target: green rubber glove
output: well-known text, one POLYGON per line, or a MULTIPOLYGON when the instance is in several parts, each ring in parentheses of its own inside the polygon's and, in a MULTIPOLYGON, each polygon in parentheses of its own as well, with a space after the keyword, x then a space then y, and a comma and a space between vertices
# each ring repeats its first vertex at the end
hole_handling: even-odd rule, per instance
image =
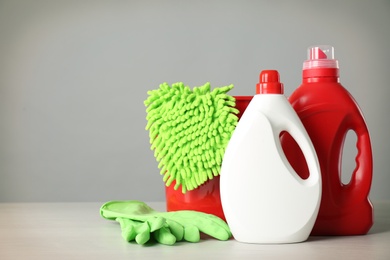
POLYGON ((111 201, 104 204, 100 209, 100 213, 103 218, 117 221, 121 224, 122 236, 125 240, 130 241, 135 239, 138 244, 145 244, 150 238, 152 232, 154 237, 159 243, 171 245, 178 241, 184 240, 190 242, 200 242, 200 231, 219 240, 228 240, 232 235, 228 226, 223 220, 213 215, 200 212, 192 211, 160 212, 156 211, 141 201, 111 201))
POLYGON ((144 222, 131 220, 131 219, 117 217, 115 221, 119 222, 122 230, 122 236, 125 240, 129 242, 135 240, 139 244, 144 244, 149 241, 150 237, 150 233, 152 233, 155 239, 160 243, 168 245, 173 245, 176 241, 176 237, 171 233, 169 229, 165 224, 165 219, 161 218, 156 218, 156 220, 152 222, 146 221, 144 222))

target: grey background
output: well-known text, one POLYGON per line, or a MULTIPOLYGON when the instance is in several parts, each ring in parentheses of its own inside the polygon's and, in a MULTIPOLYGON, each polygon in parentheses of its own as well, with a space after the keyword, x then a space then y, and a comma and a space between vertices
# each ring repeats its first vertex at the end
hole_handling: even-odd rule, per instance
MULTIPOLYGON (((232 95, 253 95, 259 72, 264 69, 276 69, 280 72, 287 97, 300 84, 302 63, 306 57, 306 47, 315 44, 333 44, 341 69, 341 82, 357 100, 365 116, 371 133, 374 156, 374 176, 371 194, 372 200, 390 199, 389 121, 390 23, 390 1, 384 1, 40 1, 2 0, 0 4, 0 202, 57 201, 105 201, 117 199, 137 199, 147 201, 164 201, 164 185, 152 152, 149 148, 148 134, 144 128, 146 124, 144 102, 147 90, 157 89, 161 82, 173 83, 181 81, 192 87, 210 82, 213 87, 235 84, 232 95)), ((348 174, 355 166, 354 157, 356 152, 353 134, 347 136, 343 165, 343 179, 348 180, 348 174)))

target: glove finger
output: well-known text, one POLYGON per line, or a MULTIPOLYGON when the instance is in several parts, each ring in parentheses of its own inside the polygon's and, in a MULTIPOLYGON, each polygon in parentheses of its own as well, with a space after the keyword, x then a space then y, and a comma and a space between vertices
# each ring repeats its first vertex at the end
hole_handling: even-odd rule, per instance
POLYGON ((172 220, 166 219, 166 223, 167 223, 171 232, 176 238, 177 241, 181 241, 183 239, 184 233, 184 227, 177 222, 172 220))
POLYGON ((231 234, 230 229, 228 230, 224 228, 217 224, 213 223, 211 224, 202 224, 198 226, 200 231, 206 234, 219 240, 227 240, 232 237, 232 232, 231 234))
POLYGON ((232 234, 229 227, 226 222, 221 219, 220 218, 210 214, 207 214, 207 216, 204 220, 205 222, 201 225, 199 227, 200 231, 208 235, 220 240, 227 240, 232 237, 232 234))
POLYGON ((162 228, 164 225, 166 221, 163 217, 154 217, 156 218, 151 218, 147 220, 148 223, 150 228, 150 232, 153 232, 162 228))
POLYGON ((189 242, 199 242, 200 240, 200 233, 198 227, 191 225, 192 226, 188 226, 184 227, 184 240, 185 240, 189 242))
POLYGON ((200 227, 199 229, 201 232, 206 234, 219 240, 227 240, 232 236, 230 232, 229 230, 229 232, 224 229, 219 227, 220 226, 210 226, 206 227, 200 227))
POLYGON ((143 222, 135 228, 137 234, 135 238, 136 243, 142 245, 149 241, 150 237, 150 228, 147 222, 143 222))
POLYGON ((215 215, 192 211, 179 211, 175 212, 167 212, 163 217, 173 220, 184 226, 185 228, 191 226, 197 226, 200 231, 210 236, 220 240, 228 240, 232 235, 230 230, 227 224, 221 219, 215 215))
POLYGON ((125 240, 128 242, 133 241, 136 235, 135 227, 135 223, 132 221, 128 219, 120 218, 116 218, 116 221, 120 223, 121 228, 122 232, 121 234, 124 240, 125 240))
POLYGON ((168 227, 165 227, 165 226, 157 230, 153 233, 154 237, 159 243, 167 245, 171 245, 175 244, 176 240, 176 238, 171 232, 168 227))
MULTIPOLYGON (((225 221, 224 221, 220 218, 214 215, 200 212, 191 212, 188 216, 199 229, 201 232, 220 240, 227 240, 232 237, 232 234, 229 227, 225 221)), ((187 214, 189 213, 184 213, 187 214)))
POLYGON ((211 214, 207 214, 207 218, 211 221, 225 230, 231 235, 231 233, 230 229, 228 225, 225 221, 220 218, 216 216, 211 214))

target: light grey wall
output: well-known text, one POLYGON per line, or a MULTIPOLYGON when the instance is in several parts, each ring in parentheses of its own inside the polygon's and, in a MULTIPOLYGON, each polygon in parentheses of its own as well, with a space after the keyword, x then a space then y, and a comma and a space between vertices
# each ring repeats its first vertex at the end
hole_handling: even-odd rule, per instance
MULTIPOLYGON (((0 4, 0 201, 104 201, 116 199, 138 199, 146 201, 164 201, 164 186, 152 152, 149 148, 148 134, 144 129, 146 123, 144 102, 147 90, 156 89, 161 82, 172 83, 181 81, 191 86, 201 85, 208 81, 215 87, 233 83, 235 87, 231 95, 253 95, 260 70, 276 68, 280 72, 287 96, 301 83, 301 65, 306 56, 306 47, 315 44, 333 44, 341 69, 341 82, 356 99, 364 113, 371 132, 374 155, 374 177, 371 194, 373 200, 390 199, 390 167, 389 117, 390 29, 390 1, 150 1, 38 1, 2 0, 0 4)), ((351 172, 355 164, 353 159, 355 148, 353 144, 347 146, 343 169, 351 172)))

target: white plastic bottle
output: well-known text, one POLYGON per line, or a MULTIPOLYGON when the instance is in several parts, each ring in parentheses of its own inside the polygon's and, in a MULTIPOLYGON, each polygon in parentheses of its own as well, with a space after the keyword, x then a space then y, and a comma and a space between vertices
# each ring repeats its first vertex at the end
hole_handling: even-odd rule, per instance
POLYGON ((257 86, 257 93, 254 97, 242 116, 227 146, 223 160, 220 176, 220 191, 223 210, 228 224, 236 241, 250 243, 292 243, 306 241, 312 229, 317 216, 321 197, 321 187, 320 168, 314 147, 303 125, 283 93, 283 85, 279 81, 279 73, 275 70, 268 70, 260 72, 260 82, 257 86), (304 155, 310 175, 307 179, 301 179, 288 162, 282 148, 280 141, 280 136, 283 132, 287 132, 294 138, 304 155))

